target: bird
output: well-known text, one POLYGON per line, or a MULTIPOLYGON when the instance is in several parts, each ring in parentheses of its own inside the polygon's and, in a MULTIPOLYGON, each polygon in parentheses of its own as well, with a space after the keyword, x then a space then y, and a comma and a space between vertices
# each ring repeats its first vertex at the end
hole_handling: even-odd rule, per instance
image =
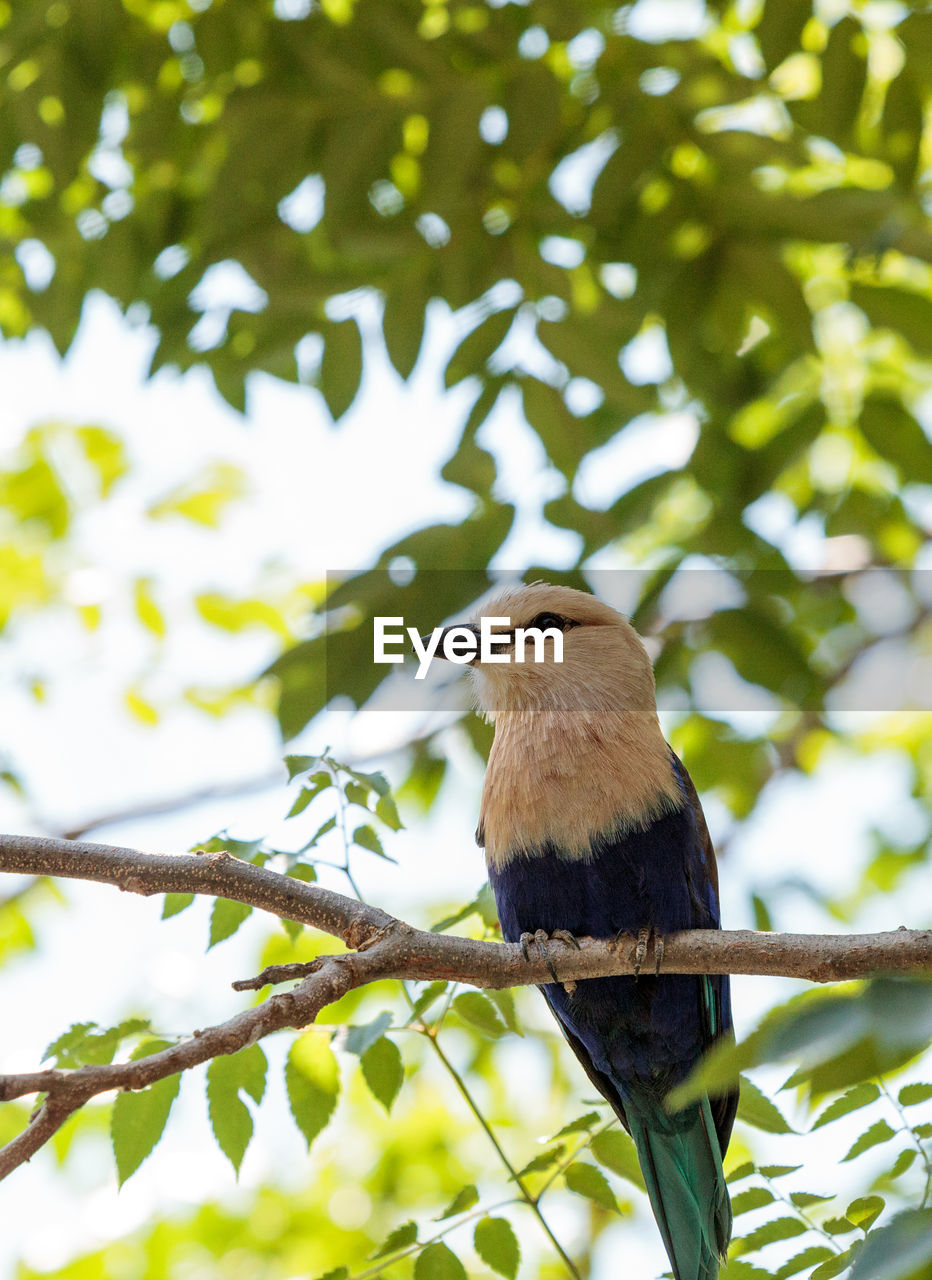
POLYGON ((504 940, 541 950, 554 980, 541 987, 546 1002, 590 1081, 609 1104, 634 1141, 651 1206, 676 1280, 716 1280, 730 1237, 733 1217, 722 1165, 737 1108, 737 1091, 705 1095, 678 1111, 667 1110, 665 1099, 716 1041, 733 1035, 728 976, 660 974, 663 935, 679 930, 721 928, 715 853, 698 796, 686 769, 664 739, 657 714, 653 668, 643 642, 625 616, 586 591, 538 582, 508 589, 482 608, 470 626, 478 637, 484 619, 496 636, 497 661, 483 661, 480 652, 468 663, 478 711, 495 724, 475 840, 483 848, 504 940), (619 940, 627 935, 636 940, 634 974, 560 983, 554 966, 552 940, 572 946, 582 937, 619 940), (522 662, 510 661, 517 627, 552 632, 539 661, 528 645, 522 662), (641 972, 651 935, 654 939, 655 973, 641 972), (562 661, 556 661, 556 630, 562 639, 562 661))

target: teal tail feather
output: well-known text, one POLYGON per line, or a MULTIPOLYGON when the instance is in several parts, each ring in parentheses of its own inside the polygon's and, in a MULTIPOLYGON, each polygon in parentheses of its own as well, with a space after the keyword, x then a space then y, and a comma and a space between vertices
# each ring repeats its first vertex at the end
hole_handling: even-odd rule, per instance
POLYGON ((717 1280, 720 1260, 724 1257, 731 1234, 732 1214, 715 1127, 707 1097, 672 1115, 665 1111, 660 1100, 646 1093, 633 1095, 625 1096, 625 1113, 636 1148, 652 1206, 676 1280, 717 1280))

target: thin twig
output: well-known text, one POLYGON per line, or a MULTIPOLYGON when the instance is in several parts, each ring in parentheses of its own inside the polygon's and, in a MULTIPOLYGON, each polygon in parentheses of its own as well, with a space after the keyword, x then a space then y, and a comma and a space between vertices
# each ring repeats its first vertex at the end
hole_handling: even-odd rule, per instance
MULTIPOLYGON (((458 1090, 489 1139, 502 1164, 518 1188, 522 1199, 532 1210, 544 1232, 551 1242, 573 1280, 581 1280, 578 1270, 545 1219, 537 1198, 532 1198, 499 1141, 490 1122, 482 1112, 466 1082, 456 1069, 439 1044, 440 1023, 452 1000, 452 993, 457 988, 455 982, 451 986, 451 994, 441 1018, 430 1027, 424 1026, 422 1032, 443 1067, 454 1082, 458 1090)), ((356 898, 363 899, 351 869, 351 843, 349 837, 345 796, 340 788, 338 825, 342 836, 344 855, 343 870, 356 898)), ((405 1000, 412 1012, 415 1005, 407 981, 402 981, 400 985, 405 1000)))
POLYGON ((492 1205, 476 1208, 450 1222, 443 1228, 425 1240, 415 1241, 378 1259, 374 1264, 360 1272, 353 1273, 348 1280, 369 1280, 373 1277, 381 1274, 388 1266, 392 1266, 406 1257, 422 1251, 429 1245, 441 1239, 452 1231, 477 1218, 482 1217, 521 1202, 516 1196, 511 1199, 500 1201, 492 1205))
POLYGON ((539 1189, 535 1199, 539 1200, 556 1179, 575 1161, 579 1154, 588 1148, 596 1137, 609 1130, 618 1126, 618 1122, 614 1116, 610 1120, 605 1122, 597 1128, 589 1132, 583 1141, 581 1141, 566 1158, 558 1161, 555 1167, 549 1174, 539 1189))
POLYGON ((431 1036, 429 1030, 426 1035, 433 1040, 434 1048, 467 1104, 492 1144, 501 1162, 514 1182, 523 1200, 536 1216, 542 1228, 560 1257, 569 1273, 577 1280, 581 1280, 580 1274, 575 1264, 563 1248, 544 1217, 536 1198, 531 1194, 501 1145, 493 1129, 474 1100, 463 1078, 442 1050, 436 1038, 431 1036))
POLYGON ((897 1114, 901 1122, 900 1131, 906 1135, 916 1148, 924 1166, 926 1178, 924 1193, 919 1208, 924 1209, 932 1192, 932 1159, 923 1143, 914 1130, 900 1102, 889 1090, 883 1078, 878 1076, 875 1080, 881 1091, 897 1114))
POLYGON ((179 812, 220 799, 230 799, 283 786, 283 770, 280 765, 273 771, 261 776, 232 782, 225 782, 159 800, 142 801, 137 805, 87 819, 65 831, 61 832, 61 839, 77 840, 91 832, 106 827, 179 812))
POLYGON ((758 1174, 767 1185, 775 1199, 780 1201, 809 1229, 822 1236, 836 1254, 842 1252, 842 1247, 829 1232, 812 1218, 774 1183, 774 1181, 758 1169, 758 1174))

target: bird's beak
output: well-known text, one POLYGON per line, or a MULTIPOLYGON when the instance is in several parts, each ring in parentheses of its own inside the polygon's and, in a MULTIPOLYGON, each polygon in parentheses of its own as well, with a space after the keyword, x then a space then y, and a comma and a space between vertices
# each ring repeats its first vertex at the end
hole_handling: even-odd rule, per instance
MULTIPOLYGON (((466 629, 474 634, 478 644, 480 633, 478 626, 467 623, 460 623, 444 629, 441 633, 434 656, 440 659, 445 659, 443 648, 447 636, 451 631, 466 629)), ((433 632, 419 637, 421 645, 426 647, 433 640, 433 632)))

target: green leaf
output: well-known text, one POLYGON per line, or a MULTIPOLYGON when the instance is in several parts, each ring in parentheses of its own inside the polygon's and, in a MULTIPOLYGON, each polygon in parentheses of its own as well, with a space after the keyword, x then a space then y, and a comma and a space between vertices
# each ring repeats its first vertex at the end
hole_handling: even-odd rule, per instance
POLYGON ((882 1120, 871 1125, 869 1129, 862 1133, 842 1159, 842 1163, 848 1161, 874 1146, 887 1141, 895 1136, 895 1132, 886 1121, 882 1120))
POLYGON ((903 1106, 910 1106, 918 1104, 932 1098, 932 1085, 921 1083, 906 1084, 898 1092, 898 1103, 903 1106))
POLYGON ((343 786, 344 793, 348 802, 368 810, 368 803, 371 792, 368 787, 362 785, 355 781, 349 781, 343 786))
POLYGON ((143 626, 158 639, 164 639, 166 632, 166 625, 164 616, 153 595, 151 579, 142 578, 135 580, 134 589, 134 598, 136 615, 143 626))
POLYGON ((368 1024, 350 1026, 346 1031, 342 1046, 347 1051, 361 1056, 382 1037, 386 1029, 392 1024, 392 1013, 384 1011, 368 1024))
POLYGON ((296 922, 283 917, 279 917, 280 922, 290 941, 294 943, 300 935, 304 927, 296 922))
POLYGON ((449 984, 441 979, 428 984, 419 994, 415 1000, 407 1020, 409 1024, 419 1019, 441 995, 447 991, 449 984))
POLYGON ((287 877, 295 879, 303 883, 311 883, 317 880, 317 871, 313 864, 300 862, 296 862, 284 873, 287 877))
POLYGON ((377 1251, 370 1255, 374 1258, 383 1257, 407 1248, 416 1242, 418 1237, 418 1227, 415 1221, 407 1221, 396 1228, 389 1234, 377 1251))
POLYGON ((167 919, 187 909, 193 902, 196 896, 192 893, 169 893, 164 896, 164 900, 161 918, 167 919))
POLYGON ((745 1252, 753 1252, 773 1242, 791 1239, 806 1232, 808 1229, 805 1223, 794 1217, 785 1216, 772 1219, 749 1233, 744 1237, 742 1242, 745 1252))
POLYGON ((459 1190, 444 1211, 434 1221, 442 1221, 467 1211, 477 1204, 479 1199, 477 1188, 470 1183, 459 1190))
MULTIPOLYGON (((162 1136, 172 1105, 180 1087, 180 1074, 176 1073, 158 1081, 140 1091, 119 1092, 112 1108, 110 1134, 117 1167, 118 1182, 121 1187, 152 1151, 162 1136)), ((137 1060, 170 1047, 170 1041, 152 1040, 138 1047, 131 1056, 132 1060, 137 1060)))
POLYGON ((475 902, 480 917, 487 928, 492 929, 499 927, 497 907, 490 884, 487 880, 479 890, 475 902))
POLYGON ((666 1105, 671 1110, 678 1110, 705 1094, 721 1092, 733 1087, 741 1072, 756 1064, 756 1043, 755 1032, 747 1041, 736 1044, 720 1040, 704 1056, 697 1067, 683 1084, 670 1091, 666 1098, 666 1105))
POLYGON ((453 999, 452 1008, 462 1020, 489 1038, 496 1039, 505 1034, 506 1028, 490 1000, 479 991, 463 992, 453 999))
POLYGON ((769 932, 773 930, 773 925, 772 918, 765 902, 757 894, 753 894, 751 898, 754 915, 754 928, 759 931, 769 932))
POLYGON ((830 1258, 815 1268, 808 1280, 831 1280, 849 1267, 861 1248, 862 1242, 858 1241, 843 1252, 830 1258))
POLYGON ((835 1198, 834 1194, 824 1195, 806 1192, 792 1192, 790 1195, 791 1202, 798 1208, 805 1208, 830 1201, 835 1198))
POLYGON ((288 782, 292 781, 299 774, 308 772, 319 764, 321 756, 293 755, 284 756, 284 763, 288 772, 288 782))
POLYGON ((773 1280, 770 1272, 757 1267, 741 1258, 733 1257, 723 1264, 719 1273, 720 1280, 773 1280))
POLYGON ((499 1217, 484 1217, 477 1223, 474 1234, 474 1246, 479 1257, 494 1271, 510 1280, 515 1280, 520 1260, 520 1250, 513 1228, 507 1219, 499 1217))
POLYGON ((472 915, 480 913, 480 900, 478 894, 477 897, 452 914, 448 915, 430 926, 430 932, 440 933, 472 915))
POLYGON ((195 596, 195 604, 200 615, 210 625, 233 634, 240 633, 253 628, 263 628, 273 632, 285 642, 292 640, 292 633, 282 613, 265 600, 233 598, 217 592, 208 592, 195 596))
POLYGON ((834 1216, 829 1218, 824 1219, 821 1224, 823 1230, 831 1235, 838 1235, 849 1234, 856 1229, 845 1216, 834 1216))
POLYGON ((322 837, 334 829, 337 824, 336 816, 331 816, 319 827, 310 840, 305 843, 298 852, 304 853, 316 846, 322 837))
POLYGON ((74 1024, 46 1048, 42 1056, 43 1060, 55 1058, 57 1068, 75 1068, 85 1065, 100 1065, 110 1063, 119 1044, 127 1037, 150 1029, 149 1019, 129 1018, 111 1028, 99 1028, 95 1022, 90 1022, 74 1024))
POLYGON ((251 914, 253 909, 250 905, 218 897, 215 901, 211 914, 208 950, 234 934, 251 914))
POLYGON ((756 1171, 756 1167, 753 1162, 747 1161, 741 1163, 728 1173, 726 1175, 726 1182, 731 1183, 740 1181, 750 1176, 756 1171))
POLYGON ((779 1268, 776 1273, 776 1280, 786 1280, 790 1277, 822 1261, 834 1257, 833 1251, 827 1245, 815 1245, 807 1248, 792 1257, 779 1268))
POLYGON ((850 1089, 841 1097, 834 1100, 820 1114, 812 1126, 812 1130, 816 1130, 822 1126, 871 1103, 879 1097, 880 1091, 877 1085, 870 1082, 864 1082, 850 1089))
POLYGON ((364 1052, 361 1058, 361 1066, 366 1083, 376 1099, 390 1112, 404 1079, 403 1065, 400 1051, 394 1041, 383 1036, 364 1052))
POLYGON ((129 471, 124 443, 115 435, 99 426, 86 425, 78 427, 75 431, 75 436, 83 449, 87 460, 94 468, 97 473, 101 497, 107 497, 116 481, 129 471))
POLYGON ((417 1256, 414 1267, 414 1280, 467 1280, 467 1273, 461 1262, 445 1243, 436 1240, 424 1248, 417 1256))
POLYGON ((646 1190, 633 1141, 628 1134, 617 1128, 611 1128, 595 1135, 589 1148, 593 1157, 602 1165, 642 1190, 646 1190))
POLYGON ((732 1213, 736 1217, 743 1213, 757 1209, 773 1202, 775 1197, 768 1189, 754 1186, 732 1197, 732 1213))
POLYGON ((679 1108, 708 1090, 713 1092, 728 1086, 737 1073, 759 1063, 803 1055, 805 1064, 793 1074, 785 1087, 808 1083, 811 1095, 838 1091, 900 1065, 925 1048, 932 1035, 932 984, 919 978, 887 977, 874 979, 855 993, 850 987, 830 992, 807 992, 768 1014, 757 1029, 741 1045, 717 1044, 686 1082, 668 1095, 668 1107, 679 1108))
POLYGON ((233 839, 224 832, 213 836, 206 841, 192 846, 190 850, 198 852, 227 852, 233 857, 246 861, 255 862, 261 850, 262 840, 245 841, 233 839))
POLYGON ((928 1276, 932 1261, 932 1209, 906 1210, 897 1215, 889 1224, 871 1233, 860 1251, 852 1269, 850 1280, 920 1280, 928 1276))
POLYGON ((144 725, 153 726, 158 724, 160 717, 159 711, 147 698, 142 695, 136 687, 131 687, 124 692, 123 699, 126 708, 134 718, 144 725))
POLYGON ((581 455, 586 449, 585 433, 581 429, 581 423, 569 410, 561 390, 535 378, 525 378, 522 383, 523 405, 525 418, 540 439, 551 461, 566 478, 571 481, 578 467, 581 455))
POLYGON ((406 287, 390 291, 386 296, 382 319, 383 335, 390 360, 401 377, 406 380, 414 369, 423 339, 426 307, 429 296, 421 274, 408 283, 406 287))
POLYGON ((740 1090, 737 1117, 743 1121, 767 1132, 785 1134, 794 1132, 774 1103, 769 1099, 746 1077, 740 1079, 740 1090))
POLYGON ((383 858, 387 858, 377 834, 371 825, 365 824, 355 828, 352 839, 354 844, 383 858))
POLYGON ((286 1089, 292 1114, 309 1145, 328 1123, 335 1109, 340 1089, 338 1065, 329 1045, 323 1037, 313 1032, 307 1032, 295 1040, 288 1055, 285 1070, 286 1089))
MULTIPOLYGON (((858 425, 864 436, 881 457, 897 466, 905 480, 915 483, 929 484, 932 480, 932 462, 930 458, 929 441, 917 419, 908 412, 897 396, 869 395, 864 401, 858 425)), ((923 300, 928 313, 932 316, 932 301, 923 300)))
POLYGON ((450 388, 463 379, 472 375, 485 373, 487 362, 501 344, 509 330, 515 315, 515 308, 509 308, 489 315, 464 338, 449 360, 445 374, 445 387, 450 388))
POLYGON ((351 318, 344 321, 330 324, 325 331, 325 344, 318 377, 318 384, 334 422, 338 420, 351 406, 356 396, 362 376, 362 346, 360 333, 356 321, 351 318))
POLYGON ((190 483, 180 487, 150 507, 147 514, 153 519, 162 519, 168 516, 179 515, 193 522, 209 528, 218 527, 229 504, 246 493, 246 481, 243 472, 237 467, 225 462, 213 463, 201 476, 190 483))
POLYGON ((550 1140, 554 1141, 574 1133, 589 1132, 601 1119, 599 1111, 590 1111, 572 1120, 563 1126, 557 1133, 553 1134, 550 1140))
POLYGON ((74 1060, 73 1055, 75 1050, 86 1042, 88 1038, 88 1033, 97 1034, 95 1030, 98 1026, 97 1022, 90 1021, 82 1023, 74 1023, 69 1028, 47 1046, 42 1055, 42 1061, 53 1058, 57 1059, 57 1066, 73 1066, 82 1065, 82 1059, 74 1060))
POLYGON ((776 1179, 798 1171, 802 1166, 767 1165, 759 1167, 759 1171, 765 1178, 776 1179))
POLYGON ((376 815, 392 830, 396 831, 404 829, 404 825, 401 820, 394 800, 389 793, 379 797, 375 809, 376 815))
POLYGON ((746 607, 740 609, 719 609, 706 622, 708 641, 713 648, 730 659, 741 677, 752 684, 761 686, 798 705, 808 705, 817 695, 815 674, 793 636, 762 610, 746 607))
POLYGON ((517 1020, 513 990, 508 988, 490 989, 484 993, 495 1006, 502 1018, 508 1030, 520 1036, 524 1035, 517 1020))
POLYGON ((899 1177, 911 1167, 917 1157, 918 1153, 916 1149, 912 1147, 907 1147, 900 1151, 895 1160, 893 1165, 886 1176, 891 1179, 899 1177))
POLYGON ((874 1195, 860 1197, 851 1202, 845 1212, 845 1216, 857 1227, 866 1232, 876 1220, 885 1207, 885 1202, 882 1197, 874 1195))
POLYGON ((315 797, 332 784, 331 776, 326 771, 321 771, 314 774, 309 780, 309 785, 301 788, 299 793, 286 816, 286 819, 294 817, 303 812, 315 797))
POLYGON ((350 768, 344 765, 339 767, 354 778, 359 785, 381 797, 390 795, 390 786, 384 773, 380 771, 367 772, 350 768))
POLYGON ((258 1105, 264 1095, 267 1069, 267 1060, 261 1048, 256 1043, 231 1055, 219 1056, 210 1062, 207 1072, 207 1093, 209 1120, 216 1140, 238 1174, 242 1160, 253 1132, 253 1117, 240 1096, 240 1091, 246 1092, 258 1105))
POLYGON ((565 1150, 565 1144, 560 1143, 536 1156, 518 1171, 517 1176, 521 1178, 533 1173, 543 1172, 549 1169, 558 1162, 565 1150))
POLYGON ((610 1210, 619 1211, 616 1199, 604 1175, 594 1165, 580 1161, 573 1161, 564 1172, 566 1185, 572 1191, 593 1201, 610 1210))

